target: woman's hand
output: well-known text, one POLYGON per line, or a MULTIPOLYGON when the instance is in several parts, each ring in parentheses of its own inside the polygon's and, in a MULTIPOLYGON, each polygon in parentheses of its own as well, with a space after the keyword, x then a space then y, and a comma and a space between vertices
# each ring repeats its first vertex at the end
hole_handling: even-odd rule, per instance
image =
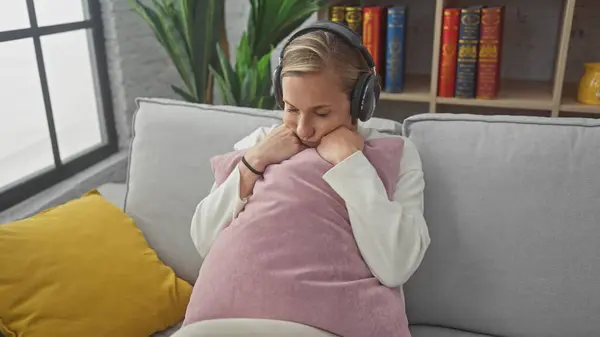
POLYGON ((289 128, 282 124, 267 135, 263 140, 247 151, 245 157, 249 164, 258 171, 264 171, 267 166, 279 163, 287 159, 307 148, 301 142, 299 138, 289 128))
POLYGON ((344 126, 341 126, 324 136, 317 147, 317 151, 321 157, 335 166, 348 157, 356 152, 364 150, 364 137, 357 132, 350 129, 344 126))

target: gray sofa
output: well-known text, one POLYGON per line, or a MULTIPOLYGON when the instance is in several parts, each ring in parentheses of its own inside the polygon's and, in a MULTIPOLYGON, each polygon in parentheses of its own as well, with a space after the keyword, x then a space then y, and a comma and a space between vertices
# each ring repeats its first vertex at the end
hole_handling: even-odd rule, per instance
MULTIPOLYGON (((402 124, 376 118, 369 122, 371 126, 390 133, 403 133, 417 145, 423 162, 426 183, 425 210, 432 242, 423 264, 405 286, 407 310, 414 337, 521 336, 554 336, 585 337, 600 336, 600 121, 588 119, 558 119, 438 114, 425 114, 411 117, 402 124)), ((179 276, 193 283, 202 263, 189 236, 189 225, 195 206, 208 192, 213 182, 208 160, 211 156, 231 150, 234 143, 259 126, 280 122, 278 112, 241 108, 199 105, 159 99, 140 99, 135 117, 124 209, 134 219, 163 261, 174 269, 179 276)), ((168 336, 174 329, 156 335, 168 336)), ((110 193, 118 199, 118 193, 110 193)))

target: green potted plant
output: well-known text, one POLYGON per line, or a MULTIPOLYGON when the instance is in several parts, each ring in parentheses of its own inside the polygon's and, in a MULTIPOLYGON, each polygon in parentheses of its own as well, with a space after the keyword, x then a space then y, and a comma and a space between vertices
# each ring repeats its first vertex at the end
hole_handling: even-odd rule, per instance
POLYGON ((217 62, 215 46, 221 37, 219 33, 225 31, 224 24, 224 0, 152 0, 152 5, 146 5, 140 0, 129 0, 130 4, 147 23, 154 33, 157 39, 170 57, 182 80, 184 88, 172 85, 172 89, 180 96, 187 101, 199 103, 212 103, 212 77, 209 71, 209 64, 217 62))
POLYGON ((209 67, 222 98, 223 104, 250 107, 270 109, 275 108, 275 101, 272 91, 270 58, 274 48, 324 5, 322 1, 312 0, 250 0, 251 10, 247 25, 247 29, 243 34, 237 47, 235 66, 231 64, 225 52, 217 44, 217 53, 219 61, 216 67, 212 63, 209 67))
POLYGON ((272 94, 270 57, 273 50, 277 45, 324 5, 322 0, 249 0, 251 8, 246 30, 236 48, 236 59, 234 65, 229 61, 228 44, 226 37, 224 13, 225 0, 152 0, 152 6, 144 4, 141 0, 129 0, 131 5, 149 25, 174 64, 184 84, 183 88, 172 85, 173 90, 186 101, 201 103, 212 103, 212 85, 213 79, 220 93, 223 104, 261 108, 275 108, 275 101, 272 94))

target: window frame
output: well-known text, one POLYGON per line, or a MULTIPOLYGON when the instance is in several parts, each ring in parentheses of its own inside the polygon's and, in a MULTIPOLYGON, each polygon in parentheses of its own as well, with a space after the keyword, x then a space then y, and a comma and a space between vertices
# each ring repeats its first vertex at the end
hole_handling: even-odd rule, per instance
POLYGON ((0 186, 0 212, 5 210, 51 187, 100 162, 118 151, 118 141, 113 110, 112 97, 108 72, 102 16, 99 0, 83 0, 84 9, 87 9, 86 18, 81 21, 39 27, 37 23, 34 0, 26 0, 28 14, 31 27, 7 31, 0 31, 0 43, 27 38, 31 38, 33 41, 48 126, 54 161, 54 167, 36 173, 6 186, 0 186), (73 31, 82 30, 88 30, 90 38, 89 42, 92 58, 92 67, 99 106, 99 120, 104 142, 101 146, 91 148, 65 162, 61 159, 54 120, 49 88, 41 45, 41 36, 43 36, 73 31))

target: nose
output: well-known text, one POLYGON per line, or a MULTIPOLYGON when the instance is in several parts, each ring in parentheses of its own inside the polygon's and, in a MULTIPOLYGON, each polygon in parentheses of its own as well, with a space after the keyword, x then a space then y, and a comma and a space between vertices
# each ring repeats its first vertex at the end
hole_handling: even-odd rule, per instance
POLYGON ((298 122, 297 125, 296 129, 296 133, 298 137, 304 140, 307 140, 314 135, 315 131, 314 126, 313 128, 312 124, 309 119, 301 117, 298 122))

